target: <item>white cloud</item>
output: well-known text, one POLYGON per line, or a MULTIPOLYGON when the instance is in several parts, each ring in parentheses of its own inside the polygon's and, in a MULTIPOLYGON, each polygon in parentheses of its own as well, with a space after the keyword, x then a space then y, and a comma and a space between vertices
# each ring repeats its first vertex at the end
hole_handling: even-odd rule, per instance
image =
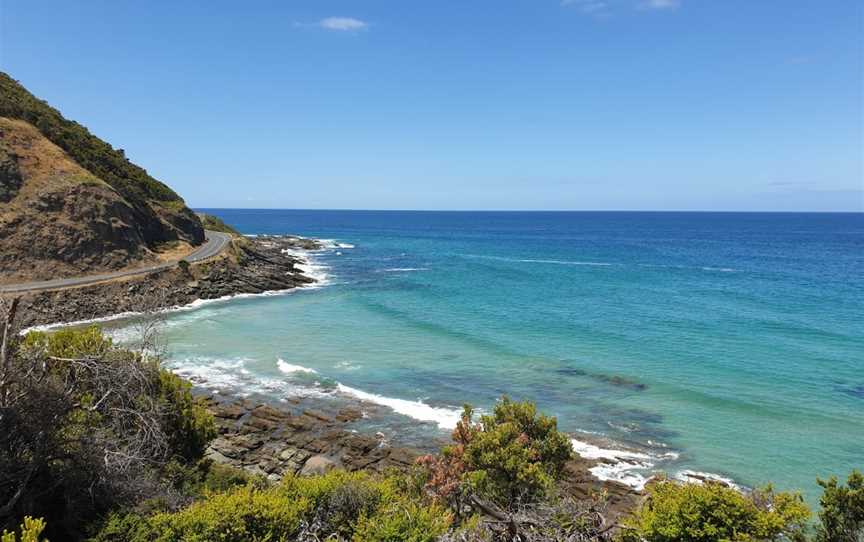
POLYGON ((641 10, 673 10, 681 6, 681 0, 560 0, 561 6, 573 6, 583 13, 589 15, 603 17, 611 16, 613 12, 628 8, 628 4, 631 9, 634 7, 641 10))
POLYGON ((320 27, 328 30, 339 31, 356 31, 363 30, 368 28, 368 24, 361 20, 348 17, 330 17, 321 20, 318 24, 320 27))
POLYGON ((585 14, 592 15, 602 15, 607 13, 609 9, 609 3, 605 0, 561 0, 561 6, 574 6, 585 14))
POLYGON ((646 9, 662 10, 669 9, 677 9, 680 5, 680 0, 646 0, 642 3, 642 7, 646 9))

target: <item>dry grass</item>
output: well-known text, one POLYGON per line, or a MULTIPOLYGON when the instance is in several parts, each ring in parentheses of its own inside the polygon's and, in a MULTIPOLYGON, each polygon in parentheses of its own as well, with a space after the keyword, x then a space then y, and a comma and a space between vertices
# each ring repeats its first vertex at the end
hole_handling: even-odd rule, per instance
POLYGON ((0 139, 4 147, 18 156, 18 162, 24 181, 17 198, 14 198, 10 204, 14 206, 17 200, 25 201, 49 188, 87 183, 110 188, 107 184, 76 163, 60 148, 48 140, 33 126, 23 121, 0 117, 0 139))

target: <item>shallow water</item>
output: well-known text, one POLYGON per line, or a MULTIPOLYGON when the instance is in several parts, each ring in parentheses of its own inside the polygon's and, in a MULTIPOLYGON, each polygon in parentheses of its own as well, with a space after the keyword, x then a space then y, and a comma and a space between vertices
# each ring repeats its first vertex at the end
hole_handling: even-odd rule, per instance
POLYGON ((816 476, 843 475, 864 461, 864 215, 685 213, 456 213, 210 210, 245 233, 296 233, 343 242, 313 256, 326 286, 284 295, 218 302, 168 316, 164 338, 170 346, 170 364, 184 374, 208 380, 209 385, 282 398, 297 394, 335 401, 353 396, 379 403, 390 416, 368 422, 415 441, 445 435, 465 401, 488 411, 501 394, 535 400, 543 411, 557 415, 562 428, 601 448, 582 448, 596 455, 610 454, 605 448, 627 448, 630 470, 602 473, 637 484, 651 470, 713 472, 751 487, 771 480, 780 488, 802 488, 813 500, 816 476))

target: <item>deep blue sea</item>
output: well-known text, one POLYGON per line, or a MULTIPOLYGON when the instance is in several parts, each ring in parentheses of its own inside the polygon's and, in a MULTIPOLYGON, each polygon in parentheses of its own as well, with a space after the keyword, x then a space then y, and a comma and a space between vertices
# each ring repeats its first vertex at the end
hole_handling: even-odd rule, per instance
POLYGON ((713 473, 750 487, 771 481, 781 488, 801 488, 813 502, 816 476, 842 475, 864 465, 864 214, 629 213, 625 212, 399 212, 236 210, 210 209, 245 234, 292 233, 332 240, 329 249, 313 254, 310 271, 326 279, 322 286, 285 295, 252 297, 214 303, 169 315, 165 333, 171 366, 214 387, 228 387, 282 399, 299 396, 336 401, 356 396, 381 406, 368 423, 405 440, 447 435, 463 402, 488 411, 502 394, 534 401, 576 439, 577 449, 591 456, 616 456, 625 462, 597 473, 637 485, 656 468, 674 475, 691 471, 713 473))

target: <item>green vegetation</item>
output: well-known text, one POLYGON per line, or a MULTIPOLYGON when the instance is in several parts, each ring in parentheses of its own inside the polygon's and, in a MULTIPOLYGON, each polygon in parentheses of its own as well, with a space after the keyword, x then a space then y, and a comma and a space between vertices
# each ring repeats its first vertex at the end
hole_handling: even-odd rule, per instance
POLYGON ((467 405, 453 435, 454 444, 443 449, 440 457, 428 456, 420 461, 428 466, 430 473, 429 488, 442 498, 460 501, 467 495, 488 500, 497 505, 505 508, 542 499, 553 486, 573 452, 568 438, 557 430, 556 418, 539 415, 533 402, 517 403, 504 396, 496 406, 492 415, 481 416, 478 424, 473 421, 473 410, 467 405))
POLYGON ((230 234, 240 236, 240 232, 235 229, 224 222, 223 220, 216 216, 204 213, 197 213, 198 216, 204 228, 208 230, 216 231, 230 234))
POLYGON ((142 168, 128 161, 123 150, 114 148, 89 132, 84 126, 64 118, 60 113, 45 102, 35 97, 7 74, 0 72, 0 116, 23 120, 35 126, 45 137, 68 153, 77 163, 109 184, 131 203, 144 200, 169 201, 178 201, 182 206, 182 199, 170 188, 152 177, 142 168))
POLYGON ((380 475, 334 471, 327 474, 308 478, 289 476, 273 487, 264 487, 251 483, 219 493, 215 493, 177 512, 160 512, 147 517, 138 514, 118 515, 111 518, 92 542, 106 542, 110 540, 174 542, 205 542, 213 540, 228 542, 291 540, 330 540, 432 542, 450 528, 450 517, 446 510, 433 503, 427 503, 418 491, 411 492, 398 474, 380 475))
POLYGON ((711 542, 716 541, 745 542, 791 540, 804 540, 804 533, 810 513, 799 494, 775 493, 770 487, 745 495, 734 489, 718 483, 692 484, 662 479, 647 485, 648 501, 633 515, 621 537, 622 542, 669 542, 674 541, 711 542))
POLYGON ((80 539, 87 524, 108 511, 152 499, 178 501, 178 488, 197 475, 195 467, 209 440, 216 435, 213 419, 201 402, 192 397, 190 384, 160 367, 157 360, 143 353, 152 350, 152 344, 143 341, 139 353, 118 347, 96 327, 52 333, 32 332, 22 339, 10 329, 9 319, 0 326, 4 343, 0 351, 0 528, 12 529, 26 516, 45 518, 49 539, 80 539))
POLYGON ((138 351, 119 348, 96 327, 52 333, 32 332, 22 338, 8 330, 9 317, 0 332, 6 339, 0 350, 0 525, 3 542, 37 542, 44 535, 55 540, 89 540, 93 542, 325 541, 378 542, 782 542, 864 542, 864 475, 854 470, 844 485, 835 478, 824 481, 818 524, 809 524, 810 513, 799 494, 764 489, 743 493, 719 483, 689 484, 660 478, 647 485, 644 504, 616 523, 607 515, 605 494, 568 495, 563 479, 572 453, 567 436, 557 431, 556 419, 539 414, 533 404, 502 398, 491 414, 477 418, 467 406, 448 446, 440 454, 422 457, 412 471, 379 473, 334 471, 311 477, 288 475, 276 483, 200 458, 216 432, 212 417, 192 395, 190 384, 160 367, 145 336, 138 351))
POLYGON ((20 536, 16 536, 15 533, 4 530, 0 538, 0 542, 39 542, 40 537, 46 526, 45 522, 40 518, 35 519, 25 515, 22 523, 19 528, 20 536))
POLYGON ((855 469, 849 476, 846 485, 839 484, 837 478, 833 477, 828 480, 817 480, 824 490, 823 495, 820 500, 821 510, 819 514, 820 522, 816 538, 817 542, 864 542, 864 475, 855 469))

